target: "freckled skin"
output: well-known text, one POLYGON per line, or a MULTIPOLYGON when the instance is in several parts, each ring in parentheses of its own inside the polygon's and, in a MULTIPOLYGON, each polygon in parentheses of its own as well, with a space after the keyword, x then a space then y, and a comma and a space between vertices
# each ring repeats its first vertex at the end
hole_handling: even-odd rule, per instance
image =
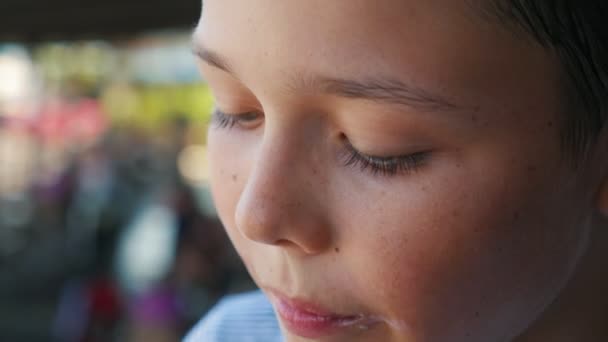
MULTIPOLYGON (((606 337, 589 326, 605 301, 577 301, 583 291, 591 292, 601 299, 606 279, 597 276, 596 255, 602 256, 605 222, 598 214, 598 192, 601 208, 608 207, 608 186, 603 187, 607 166, 600 153, 576 170, 563 160, 559 142, 559 126, 552 124, 560 113, 559 66, 554 56, 490 23, 463 1, 365 0, 205 0, 205 10, 194 40, 221 54, 231 65, 232 75, 201 61, 201 70, 213 90, 219 109, 232 114, 262 109, 263 114, 254 126, 210 129, 209 136, 212 193, 222 222, 253 278, 262 289, 276 288, 288 295, 309 299, 341 314, 372 313, 383 321, 372 329, 330 336, 319 341, 396 341, 465 342, 510 341, 519 336, 521 341, 559 341, 559 335, 575 338, 563 341, 603 341, 606 337), (372 101, 339 98, 318 92, 305 93, 291 91, 296 74, 327 74, 342 78, 387 75, 439 92, 465 108, 462 112, 425 113, 372 101), (432 151, 423 165, 414 171, 388 176, 345 165, 338 156, 344 148, 339 136, 346 136, 356 149, 382 156, 404 155, 422 148, 432 151), (603 286, 584 287, 592 279, 603 286)), ((306 340, 284 331, 289 342, 306 340)))

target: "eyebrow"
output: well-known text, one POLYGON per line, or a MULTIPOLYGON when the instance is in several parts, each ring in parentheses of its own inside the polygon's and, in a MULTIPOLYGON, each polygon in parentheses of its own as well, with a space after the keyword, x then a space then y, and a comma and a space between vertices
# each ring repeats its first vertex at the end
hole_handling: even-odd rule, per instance
MULTIPOLYGON (((372 101, 384 103, 388 103, 420 109, 426 111, 455 111, 462 108, 442 96, 419 87, 413 86, 397 79, 376 77, 362 79, 358 80, 328 77, 315 75, 306 77, 299 74, 294 77, 294 85, 290 87, 292 91, 314 90, 339 97, 372 101)), ((194 45, 193 53, 210 66, 217 68, 233 75, 236 74, 226 59, 219 54, 201 45, 194 45)))
POLYGON ((380 102, 385 102, 432 111, 450 111, 457 110, 458 106, 443 97, 420 88, 409 85, 397 79, 381 78, 369 78, 361 80, 356 80, 340 79, 319 77, 313 83, 317 83, 323 92, 346 98, 361 99, 380 102))

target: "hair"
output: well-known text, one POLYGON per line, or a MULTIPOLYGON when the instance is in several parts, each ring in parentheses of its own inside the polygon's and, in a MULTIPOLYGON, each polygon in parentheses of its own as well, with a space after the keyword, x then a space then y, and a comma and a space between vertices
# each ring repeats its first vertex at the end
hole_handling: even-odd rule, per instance
POLYGON ((503 22, 532 38, 536 42, 556 55, 564 72, 565 97, 566 103, 562 123, 562 143, 565 150, 577 161, 586 156, 599 139, 608 119, 608 2, 600 0, 493 0, 494 11, 503 22))

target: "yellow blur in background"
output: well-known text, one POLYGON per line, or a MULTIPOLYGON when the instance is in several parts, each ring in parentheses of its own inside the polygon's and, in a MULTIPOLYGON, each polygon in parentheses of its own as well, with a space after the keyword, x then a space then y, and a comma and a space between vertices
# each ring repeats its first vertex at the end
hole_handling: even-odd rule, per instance
POLYGON ((209 199, 206 166, 206 131, 213 105, 210 91, 198 73, 187 29, 133 35, 116 39, 81 40, 68 42, 0 43, 0 303, 0 341, 178 341, 218 298, 227 293, 251 288, 252 284, 226 238, 209 199))

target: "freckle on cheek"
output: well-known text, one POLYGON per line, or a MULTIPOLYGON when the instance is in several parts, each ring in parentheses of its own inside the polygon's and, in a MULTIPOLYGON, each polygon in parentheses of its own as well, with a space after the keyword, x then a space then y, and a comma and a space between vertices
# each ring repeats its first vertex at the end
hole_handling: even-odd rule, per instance
POLYGON ((336 247, 335 250, 336 253, 340 253, 340 249, 336 247))
POLYGON ((232 179, 234 182, 238 181, 238 176, 237 174, 233 174, 232 177, 232 179))

